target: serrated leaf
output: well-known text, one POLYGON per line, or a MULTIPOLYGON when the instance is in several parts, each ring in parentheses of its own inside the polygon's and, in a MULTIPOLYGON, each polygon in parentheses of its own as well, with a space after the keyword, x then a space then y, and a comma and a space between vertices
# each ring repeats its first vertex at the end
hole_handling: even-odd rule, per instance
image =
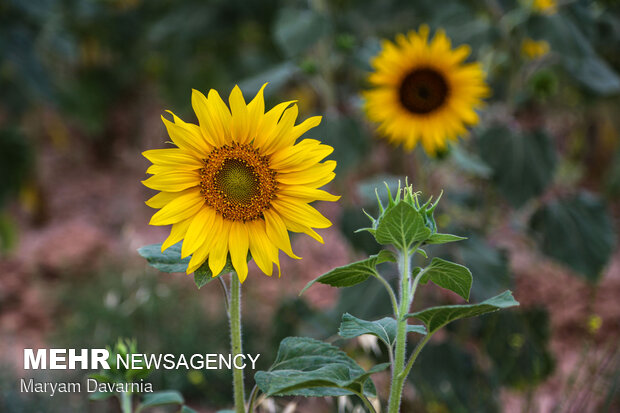
POLYGON ((386 250, 382 250, 377 254, 372 256, 367 259, 336 268, 328 272, 309 282, 301 291, 300 295, 304 293, 308 288, 316 282, 329 285, 336 287, 347 287, 355 285, 365 281, 368 277, 377 275, 376 266, 381 263, 388 261, 395 262, 396 258, 392 252, 386 250))
POLYGON ((591 282, 596 282, 600 277, 604 268, 611 256, 615 243, 615 235, 612 221, 603 203, 599 199, 585 193, 570 198, 559 200, 555 200, 543 206, 534 213, 530 221, 530 230, 543 253, 565 264, 591 282))
MULTIPOLYGON (((345 313, 342 318, 342 322, 339 329, 339 335, 344 338, 348 339, 357 337, 364 334, 371 334, 376 336, 384 342, 389 347, 393 346, 397 332, 397 321, 392 317, 387 317, 374 321, 368 321, 360 319, 349 314, 345 313)), ((424 335, 426 334, 426 329, 420 325, 407 325, 407 332, 413 332, 424 335)))
POLYGON ((169 273, 178 272, 186 272, 191 257, 181 258, 181 250, 182 242, 179 243, 172 245, 163 252, 161 250, 161 243, 144 246, 138 249, 138 253, 147 260, 149 264, 160 271, 169 273))
POLYGON ((160 391, 151 393, 147 393, 144 395, 142 403, 139 406, 137 410, 139 412, 144 409, 157 406, 168 405, 180 405, 184 404, 184 400, 182 395, 177 391, 173 391, 160 391))
POLYGON ((466 300, 469 300, 469 296, 473 278, 470 270, 462 265, 458 264, 439 258, 435 257, 425 269, 425 272, 420 280, 420 284, 426 284, 429 280, 441 287, 454 292, 466 300))
POLYGON ((431 230, 425 226, 425 218, 412 206, 405 202, 400 202, 385 212, 378 224, 376 230, 375 237, 378 242, 383 245, 391 244, 402 250, 409 248, 412 243, 425 240, 431 235, 431 230))
POLYGON ((428 333, 432 334, 440 328, 449 323, 458 319, 472 317, 497 311, 502 309, 520 305, 513 297, 511 291, 506 291, 501 294, 486 300, 479 304, 457 305, 442 306, 430 308, 419 312, 407 314, 406 318, 415 318, 421 321, 426 325, 428 333))
POLYGON ((425 244, 443 244, 453 242, 455 242, 467 239, 466 237, 462 237, 450 234, 436 233, 430 236, 425 242, 427 243, 425 244))
POLYGON ((258 371, 254 377, 257 385, 266 396, 277 396, 291 395, 320 397, 350 395, 354 393, 361 393, 374 398, 377 394, 374 385, 368 377, 373 373, 384 370, 389 367, 389 363, 380 364, 367 371, 363 370, 358 364, 337 347, 314 339, 302 337, 286 337, 280 344, 276 358, 269 371, 258 371))

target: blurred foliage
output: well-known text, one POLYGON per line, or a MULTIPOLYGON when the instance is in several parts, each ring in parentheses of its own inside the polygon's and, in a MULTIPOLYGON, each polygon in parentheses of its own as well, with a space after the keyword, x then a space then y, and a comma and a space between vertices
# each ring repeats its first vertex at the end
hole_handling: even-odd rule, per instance
MULTIPOLYGON (((611 215, 620 200, 620 97, 620 3, 610 0, 560 2, 555 15, 533 13, 526 0, 473 1, 337 0, 228 0, 62 0, 0 1, 0 250, 16 244, 16 226, 6 211, 29 187, 36 187, 39 153, 49 150, 48 135, 53 135, 40 114, 45 110, 57 115, 59 126, 70 133, 71 142, 91 148, 97 160, 114 162, 115 142, 134 142, 145 133, 140 129, 150 104, 191 118, 189 90, 216 88, 225 93, 238 82, 248 97, 268 80, 267 104, 281 98, 298 99, 302 115, 325 115, 313 136, 335 147, 332 157, 338 161, 336 192, 342 194, 340 230, 353 248, 372 255, 378 250, 369 233, 352 233, 367 221, 360 208, 376 215, 373 188, 385 180, 393 187, 397 177, 409 176, 416 187, 432 194, 447 189, 440 213, 467 229, 469 241, 437 251, 469 266, 477 280, 471 290, 475 299, 491 296, 514 284, 509 252, 497 248, 492 241, 507 222, 512 232, 531 241, 529 245, 595 285, 602 275, 616 246, 617 216, 611 215), (365 88, 370 59, 380 50, 380 41, 424 24, 445 29, 454 44, 470 44, 473 60, 481 61, 494 91, 472 136, 433 160, 386 146, 364 119, 359 91, 365 88), (525 59, 520 50, 525 38, 549 43, 549 53, 536 59, 525 59)), ((227 328, 221 316, 205 317, 200 309, 201 295, 150 278, 110 273, 63 285, 56 342, 74 347, 113 342, 119 336, 135 337, 149 346, 145 351, 174 348, 186 353, 227 347, 227 328)), ((457 368, 470 379, 442 393, 440 371, 424 356, 420 362, 437 386, 419 386, 428 411, 461 410, 492 411, 497 408, 493 374, 478 367, 476 359, 450 342, 460 337, 460 331, 449 331, 447 346, 457 368), (468 395, 460 386, 479 389, 468 395)), ((503 321, 532 340, 518 355, 508 341, 496 342, 495 333, 481 336, 491 357, 511 356, 522 371, 514 374, 514 380, 542 380, 554 364, 547 359, 546 338, 533 336, 527 330, 528 323, 545 326, 544 316, 513 312, 503 321)), ((324 338, 336 329, 340 320, 314 311, 301 300, 283 301, 274 319, 273 337, 266 341, 248 322, 246 342, 258 352, 274 350, 267 342, 301 332, 324 338)), ((211 371, 188 374, 153 375, 156 385, 180 390, 188 397, 202 395, 215 405, 229 400, 228 380, 211 371)), ((365 283, 344 290, 333 313, 347 311, 364 318, 381 317, 390 312, 381 291, 365 283)), ((501 384, 521 386, 506 379, 514 372, 500 372, 501 384)), ((490 332, 493 327, 470 323, 464 327, 490 332)))
MULTIPOLYGON (((218 290, 214 291, 214 299, 221 299, 220 310, 211 314, 203 308, 204 294, 197 294, 195 288, 185 288, 181 283, 167 282, 150 274, 119 274, 114 272, 99 274, 91 274, 81 279, 88 281, 62 283, 59 289, 58 306, 55 312, 57 326, 51 339, 56 346, 71 348, 99 348, 102 344, 115 342, 118 337, 133 337, 140 345, 140 352, 153 354, 168 353, 174 350, 175 354, 227 353, 229 342, 228 324, 223 311, 223 297, 219 297, 218 290)), ((154 389, 177 389, 189 400, 196 398, 208 401, 211 406, 226 406, 233 394, 229 384, 229 370, 182 370, 155 370, 148 377, 154 389)), ((270 350, 269 343, 259 339, 258 325, 248 313, 244 327, 245 351, 253 354, 257 353, 264 354, 270 350)), ((245 302, 249 308, 252 302, 245 302)), ((257 366, 264 360, 259 359, 257 366)))

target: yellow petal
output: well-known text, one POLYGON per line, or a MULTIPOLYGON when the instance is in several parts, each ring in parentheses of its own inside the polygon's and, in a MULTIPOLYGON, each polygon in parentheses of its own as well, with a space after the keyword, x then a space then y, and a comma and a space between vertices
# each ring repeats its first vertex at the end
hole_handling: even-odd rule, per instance
MULTIPOLYGON (((221 230, 224 221, 216 214, 212 226, 208 232, 205 242, 193 253, 188 266, 187 273, 189 274, 197 270, 205 261, 212 250, 215 243, 219 238, 221 230)), ((216 274, 211 276, 216 276, 216 274)))
POLYGON ((226 263, 228 252, 228 241, 231 225, 231 221, 222 219, 222 227, 214 243, 211 251, 209 254, 209 266, 212 272, 213 276, 218 276, 226 263))
POLYGON ((281 185, 278 190, 278 194, 297 199, 307 203, 320 200, 321 201, 330 201, 332 202, 340 200, 340 196, 333 195, 323 190, 296 185, 294 186, 289 186, 281 185))
POLYGON ((177 168, 185 170, 191 170, 198 169, 204 166, 204 163, 198 158, 189 153, 177 148, 168 148, 166 149, 155 149, 142 152, 142 155, 154 164, 159 165, 171 166, 177 168))
POLYGON ((161 250, 163 252, 168 248, 173 245, 181 241, 185 235, 189 226, 191 222, 191 217, 180 222, 173 224, 171 230, 170 234, 167 238, 162 245, 161 250))
POLYGON ((253 260, 255 261, 257 265, 266 275, 271 276, 273 271, 273 257, 278 255, 277 249, 268 238, 265 229, 265 222, 261 220, 256 220, 247 223, 249 236, 249 245, 253 260))
POLYGON ((306 203, 300 202, 296 202, 291 198, 287 198, 280 196, 272 202, 272 205, 280 215, 289 219, 290 220, 299 222, 310 227, 319 228, 326 228, 332 225, 331 222, 315 209, 306 203))
POLYGON ((179 172, 158 173, 141 182, 147 187, 156 190, 170 192, 179 192, 192 187, 196 186, 200 184, 200 178, 198 172, 194 171, 177 171, 179 172))
POLYGON ((246 278, 248 273, 247 256, 249 245, 248 230, 245 224, 241 222, 235 221, 231 225, 229 240, 229 248, 232 264, 238 276, 241 283, 243 283, 246 278))
POLYGON ((190 217, 197 213, 204 205, 204 200, 198 189, 197 189, 186 194, 181 195, 170 202, 153 215, 149 223, 151 225, 167 225, 177 223, 190 217))
POLYGON ((247 106, 244 99, 241 90, 236 84, 229 97, 229 102, 232 114, 232 136, 235 141, 241 144, 246 143, 249 139, 249 127, 247 106))
POLYGON ((209 232, 213 224, 215 216, 215 211, 211 208, 205 205, 194 217, 185 237, 182 247, 182 251, 181 258, 184 258, 195 252, 206 240, 209 232))
POLYGON ((254 146, 258 148, 264 148, 270 141, 273 134, 284 111, 292 104, 297 101, 286 101, 288 102, 283 102, 275 106, 264 115, 260 124, 257 129, 254 142, 254 146))
POLYGON ((155 195, 145 202, 148 207, 159 209, 163 207, 170 202, 181 195, 194 191, 195 189, 191 188, 180 192, 160 192, 155 195))
POLYGON ((288 185, 302 185, 314 187, 319 187, 331 181, 335 175, 331 172, 336 168, 336 161, 331 161, 331 160, 311 167, 305 170, 278 174, 276 179, 283 184, 288 185))
POLYGON ((293 232, 304 233, 310 236, 319 242, 323 244, 324 242, 321 236, 317 233, 311 228, 296 221, 291 220, 284 216, 281 216, 282 220, 286 226, 288 230, 293 232))
POLYGON ((255 137, 259 129, 264 116, 265 107, 264 96, 264 90, 268 83, 264 83, 254 98, 247 106, 249 126, 250 139, 253 137, 255 137))
POLYGON ((165 125, 169 135, 172 140, 178 147, 195 153, 201 155, 206 155, 210 149, 205 143, 201 135, 197 136, 189 129, 172 122, 161 116, 162 121, 165 125))
POLYGON ((320 141, 312 139, 305 139, 295 145, 284 148, 271 156, 270 163, 271 168, 280 172, 284 171, 289 172, 297 171, 306 169, 316 164, 333 152, 333 147, 326 145, 322 145, 320 141))
POLYGON ((269 208, 263 212, 265 218, 266 230, 266 234, 272 243, 291 257, 297 259, 301 258, 293 253, 288 232, 286 226, 278 214, 269 208))
POLYGON ((294 105, 286 109, 272 131, 269 133, 262 151, 268 155, 283 147, 293 145, 288 135, 292 134, 292 129, 297 118, 298 114, 298 109, 297 105, 294 105))

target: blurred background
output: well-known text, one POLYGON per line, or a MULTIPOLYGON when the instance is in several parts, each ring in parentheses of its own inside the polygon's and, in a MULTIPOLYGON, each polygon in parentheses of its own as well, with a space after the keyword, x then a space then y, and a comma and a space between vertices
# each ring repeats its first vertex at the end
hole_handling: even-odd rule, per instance
MULTIPOLYGON (((443 231, 470 237, 467 241, 429 251, 467 265, 474 272, 473 301, 480 301, 510 287, 521 308, 455 324, 427 346, 406 387, 403 412, 620 412, 620 252, 616 243, 620 212, 620 3, 616 0, 539 2, 510 0, 382 1, 357 0, 263 1, 219 0, 0 0, 0 412, 115 412, 115 401, 89 402, 86 394, 35 395, 18 393, 23 348, 85 348, 112 345, 120 337, 136 338, 141 353, 228 353, 227 322, 220 290, 212 283, 198 292, 190 275, 158 273, 135 253, 141 245, 163 241, 168 229, 146 225, 153 211, 143 204, 153 193, 141 185, 148 163, 140 154, 143 150, 164 147, 167 136, 159 116, 168 108, 187 121, 196 121, 190 105, 191 89, 218 89, 224 97, 238 82, 248 100, 266 80, 267 107, 286 99, 299 99, 301 118, 323 114, 322 124, 307 135, 333 145, 338 175, 329 190, 343 196, 339 203, 316 205, 335 225, 321 232, 325 246, 301 235, 293 238, 293 250, 304 259, 296 262, 281 254, 282 278, 268 278, 253 267, 244 288, 245 351, 260 354, 259 370, 270 366, 282 337, 305 335, 338 343, 364 366, 387 360, 387 354, 372 344, 339 340, 336 334, 342 311, 364 318, 382 317, 390 312, 387 295, 371 281, 345 291, 316 285, 300 298, 298 293, 311 278, 378 250, 370 235, 353 231, 368 224, 361 208, 375 213, 374 188, 407 176, 416 189, 435 196, 444 191, 437 217, 443 231), (380 41, 424 24, 445 29, 454 45, 471 44, 473 60, 482 61, 492 93, 471 136, 432 159, 419 148, 410 154, 387 144, 364 118, 360 91, 368 87, 369 60, 380 50, 380 41)), ((155 389, 176 389, 200 413, 230 407, 232 392, 228 371, 156 371, 149 377, 155 389)), ((275 399, 262 410, 278 412, 288 406, 299 412, 352 412, 357 400, 275 399)), ((414 309, 436 304, 462 302, 454 295, 430 286, 420 290, 414 309)), ((39 379, 82 380, 83 372, 70 372, 40 373, 39 379)), ((387 399, 388 376, 376 375, 379 393, 387 399)), ((386 265, 384 273, 394 276, 397 270, 386 265)))

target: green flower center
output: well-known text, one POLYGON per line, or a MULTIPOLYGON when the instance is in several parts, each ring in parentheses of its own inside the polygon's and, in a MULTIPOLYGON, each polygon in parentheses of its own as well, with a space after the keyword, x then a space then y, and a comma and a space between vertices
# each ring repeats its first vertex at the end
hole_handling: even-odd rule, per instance
POLYGON ((249 204, 254 196, 258 194, 259 179, 255 172, 253 167, 243 160, 234 158, 225 160, 220 170, 215 175, 215 186, 224 197, 232 202, 244 204, 249 204))
POLYGON ((261 156, 258 151, 250 144, 240 145, 236 143, 214 149, 204 161, 204 166, 200 171, 201 181, 200 188, 206 204, 212 207, 226 219, 234 221, 252 221, 263 217, 263 211, 271 207, 271 201, 275 198, 277 189, 276 172, 269 168, 269 159, 265 156, 261 156))

